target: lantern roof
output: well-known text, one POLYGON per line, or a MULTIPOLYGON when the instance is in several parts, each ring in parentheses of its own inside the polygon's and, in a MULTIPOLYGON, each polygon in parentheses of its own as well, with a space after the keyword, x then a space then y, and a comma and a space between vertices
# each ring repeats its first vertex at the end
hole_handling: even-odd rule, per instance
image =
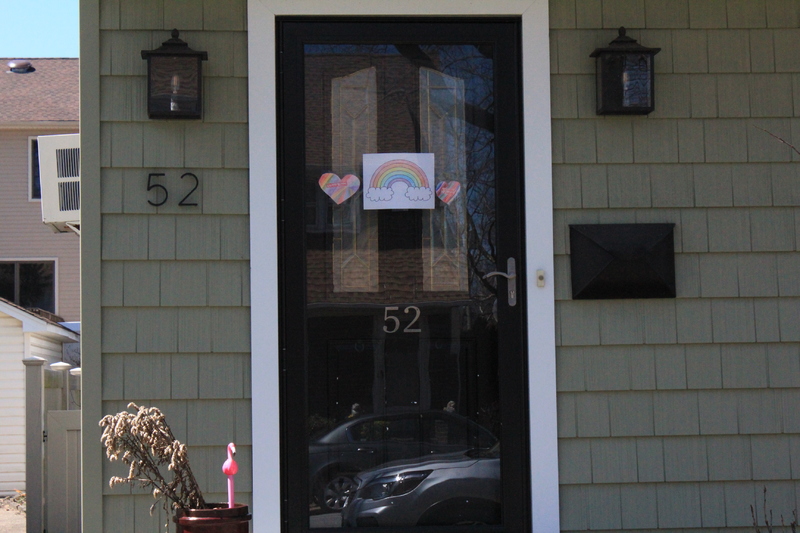
POLYGON ((161 46, 154 50, 141 50, 142 59, 147 59, 153 55, 159 55, 163 56, 168 55, 172 56, 179 55, 193 55, 198 56, 203 60, 208 60, 208 55, 206 51, 196 51, 188 47, 187 43, 179 38, 179 30, 173 29, 171 33, 171 38, 163 42, 161 46))
POLYGON ((654 55, 661 51, 661 48, 651 48, 640 45, 636 40, 626 35, 626 30, 623 26, 618 29, 619 36, 610 42, 608 47, 595 49, 590 55, 590 57, 598 57, 604 53, 646 53, 654 55))

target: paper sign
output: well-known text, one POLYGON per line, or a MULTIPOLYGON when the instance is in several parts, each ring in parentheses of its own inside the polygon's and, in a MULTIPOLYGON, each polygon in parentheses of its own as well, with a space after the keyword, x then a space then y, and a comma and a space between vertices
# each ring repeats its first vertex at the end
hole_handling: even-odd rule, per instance
POLYGON ((434 153, 389 153, 385 154, 363 154, 364 184, 364 210, 393 209, 435 209, 435 196, 433 187, 434 177, 434 153))

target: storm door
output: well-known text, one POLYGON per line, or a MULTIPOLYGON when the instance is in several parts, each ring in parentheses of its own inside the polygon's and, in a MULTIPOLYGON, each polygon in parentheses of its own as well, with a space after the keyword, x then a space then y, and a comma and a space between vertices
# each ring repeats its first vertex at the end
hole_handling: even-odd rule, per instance
POLYGON ((526 370, 524 266, 522 261, 521 90, 519 83, 519 21, 511 19, 405 19, 279 18, 279 175, 281 210, 282 479, 284 524, 288 531, 354 528, 484 527, 488 530, 518 530, 530 523, 526 370))

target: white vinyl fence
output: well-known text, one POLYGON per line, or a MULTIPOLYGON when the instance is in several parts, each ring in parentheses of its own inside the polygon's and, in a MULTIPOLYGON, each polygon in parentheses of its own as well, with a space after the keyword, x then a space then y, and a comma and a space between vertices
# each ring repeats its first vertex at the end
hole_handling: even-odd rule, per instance
POLYGON ((47 368, 44 359, 33 357, 22 360, 26 369, 26 507, 27 533, 79 533, 81 525, 80 488, 80 371, 65 363, 56 363, 47 368))

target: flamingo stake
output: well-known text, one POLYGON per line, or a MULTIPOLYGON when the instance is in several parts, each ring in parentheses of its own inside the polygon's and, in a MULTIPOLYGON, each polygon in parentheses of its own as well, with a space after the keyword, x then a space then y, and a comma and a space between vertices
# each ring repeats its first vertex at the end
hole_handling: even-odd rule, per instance
POLYGON ((228 478, 228 504, 229 508, 234 508, 234 481, 233 477, 238 471, 238 466, 236 462, 233 458, 236 453, 235 443, 230 442, 227 447, 227 452, 228 456, 222 467, 222 471, 228 478))

